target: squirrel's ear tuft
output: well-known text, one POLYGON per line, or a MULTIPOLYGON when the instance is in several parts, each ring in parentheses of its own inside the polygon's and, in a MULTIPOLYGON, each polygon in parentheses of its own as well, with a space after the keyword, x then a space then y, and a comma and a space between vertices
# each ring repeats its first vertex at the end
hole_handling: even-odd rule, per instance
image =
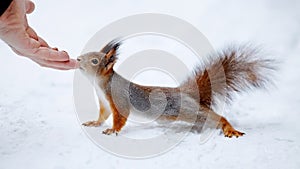
POLYGON ((111 51, 113 51, 111 50, 117 51, 117 50, 121 44, 122 43, 120 39, 118 38, 116 39, 115 39, 111 41, 105 46, 102 48, 100 52, 103 53, 107 54, 111 51))
POLYGON ((118 55, 117 51, 120 45, 121 45, 121 41, 119 39, 115 39, 113 40, 106 45, 106 46, 102 48, 100 52, 105 54, 104 58, 105 62, 105 66, 106 70, 108 70, 112 68, 117 59, 117 53, 118 55))

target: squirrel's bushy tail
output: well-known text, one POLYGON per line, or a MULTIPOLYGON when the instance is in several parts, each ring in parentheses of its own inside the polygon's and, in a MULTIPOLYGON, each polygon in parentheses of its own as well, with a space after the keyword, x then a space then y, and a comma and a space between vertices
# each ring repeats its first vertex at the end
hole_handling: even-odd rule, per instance
POLYGON ((191 89, 191 84, 196 82, 199 92, 200 99, 201 105, 205 105, 209 107, 213 100, 213 96, 221 96, 228 98, 227 101, 232 99, 232 95, 235 93, 247 90, 248 89, 264 87, 267 82, 270 82, 270 73, 275 69, 274 64, 274 60, 265 58, 261 54, 260 49, 253 47, 249 45, 245 45, 240 47, 230 47, 216 54, 210 56, 204 65, 206 66, 198 66, 194 71, 194 75, 185 81, 181 86, 183 88, 189 88, 192 95, 195 95, 191 89))

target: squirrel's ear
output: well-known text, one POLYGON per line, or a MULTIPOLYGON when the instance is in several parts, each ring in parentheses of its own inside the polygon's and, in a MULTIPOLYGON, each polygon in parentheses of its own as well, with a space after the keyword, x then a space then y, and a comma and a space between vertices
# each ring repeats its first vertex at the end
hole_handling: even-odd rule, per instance
POLYGON ((101 53, 105 53, 106 55, 108 53, 113 49, 116 51, 119 47, 121 45, 121 41, 119 39, 115 39, 111 41, 100 50, 101 53))
POLYGON ((117 59, 117 51, 121 43, 116 41, 117 40, 114 40, 110 42, 99 52, 104 53, 105 53, 104 59, 105 65, 105 71, 109 71, 108 70, 112 69, 112 68, 115 63, 117 59))

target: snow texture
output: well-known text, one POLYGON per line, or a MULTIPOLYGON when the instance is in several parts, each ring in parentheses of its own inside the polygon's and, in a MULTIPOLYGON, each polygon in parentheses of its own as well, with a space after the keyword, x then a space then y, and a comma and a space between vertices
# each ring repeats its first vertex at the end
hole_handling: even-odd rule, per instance
MULTIPOLYGON (((167 169, 188 168, 192 169, 223 168, 283 168, 296 169, 300 167, 300 161, 298 156, 300 152, 300 115, 299 108, 300 98, 298 88, 300 81, 300 21, 300 2, 296 0, 287 1, 273 0, 234 1, 202 0, 181 1, 167 0, 136 1, 130 0, 115 1, 83 0, 53 0, 51 1, 36 1, 36 11, 29 16, 29 21, 33 28, 52 45, 67 50, 74 59, 78 56, 86 43, 93 34, 106 25, 122 17, 140 13, 149 12, 168 14, 184 19, 198 28, 209 40, 216 49, 220 48, 227 44, 249 42, 257 44, 262 44, 270 55, 281 61, 279 68, 274 78, 275 84, 267 91, 260 90, 247 93, 237 98, 225 114, 228 119, 238 129, 246 133, 244 137, 231 139, 223 137, 216 130, 211 139, 200 145, 199 134, 190 133, 180 144, 170 151, 162 155, 147 159, 139 160, 126 159, 115 156, 97 147, 84 133, 77 119, 73 103, 72 83, 74 71, 64 72, 42 68, 28 59, 17 56, 2 42, 0 42, 0 79, 0 169, 30 168, 35 169, 41 168, 46 169, 118 168, 127 169, 142 168, 146 169, 162 168, 167 169)), ((124 129, 127 133, 136 129, 127 125, 124 129)), ((142 138, 144 133, 140 130, 138 138, 142 138)), ((99 132, 105 128, 100 127, 99 132)))

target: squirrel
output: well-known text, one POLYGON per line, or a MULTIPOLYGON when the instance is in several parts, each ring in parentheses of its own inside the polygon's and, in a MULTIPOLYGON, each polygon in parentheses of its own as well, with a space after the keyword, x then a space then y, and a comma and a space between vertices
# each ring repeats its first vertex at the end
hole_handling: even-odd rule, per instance
MULTIPOLYGON (((231 102, 233 95, 248 89, 259 88, 264 87, 270 81, 267 72, 274 69, 272 65, 273 60, 259 57, 259 49, 246 45, 239 47, 230 47, 217 53, 208 59, 204 66, 197 66, 191 74, 177 87, 144 86, 129 81, 116 72, 113 68, 117 60, 118 50, 122 42, 120 40, 114 39, 106 45, 98 52, 90 52, 82 55, 77 58, 80 64, 79 70, 92 82, 94 82, 100 104, 99 116, 96 121, 89 121, 82 124, 85 126, 100 126, 112 113, 113 117, 113 126, 101 132, 108 135, 113 133, 118 134, 124 126, 133 107, 142 111, 149 109, 150 105, 151 92, 158 91, 162 92, 167 98, 167 103, 159 118, 172 121, 179 120, 191 123, 196 127, 204 123, 203 119, 205 120, 208 116, 217 123, 216 127, 222 130, 225 137, 239 137, 246 134, 237 130, 230 124, 226 118, 216 113, 211 107, 214 103, 214 96, 220 96, 225 97, 231 102), (109 104, 110 109, 105 107, 103 98, 98 95, 99 91, 103 93, 109 104), (182 109, 179 105, 185 102, 182 109), (178 118, 181 112, 182 114, 181 118, 178 118), (224 85, 221 85, 222 80, 224 81, 224 85)), ((158 95, 156 99, 160 99, 158 95)))

